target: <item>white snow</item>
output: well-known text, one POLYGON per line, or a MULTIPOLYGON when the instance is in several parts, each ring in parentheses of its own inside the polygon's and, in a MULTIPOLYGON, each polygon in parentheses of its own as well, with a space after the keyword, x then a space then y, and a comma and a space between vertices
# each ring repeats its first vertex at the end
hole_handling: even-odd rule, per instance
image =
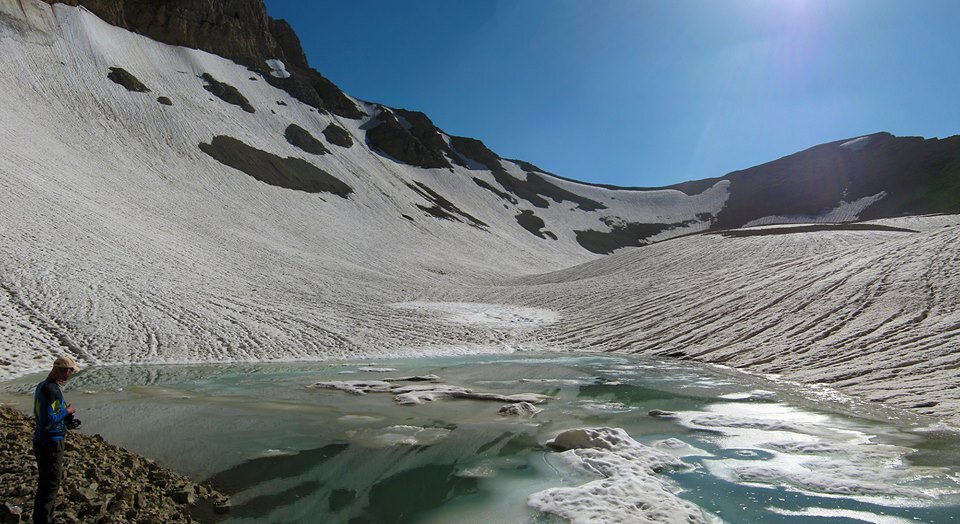
POLYGON ((851 202, 841 201, 837 207, 818 215, 770 216, 764 217, 750 221, 742 227, 747 228, 757 226, 781 224, 835 223, 856 221, 863 210, 885 197, 886 192, 881 192, 874 195, 862 197, 851 202))
MULTIPOLYGON (((13 74, 0 76, 0 329, 0 379, 46 369, 57 352, 73 352, 82 365, 340 359, 548 350, 675 354, 781 376, 784 380, 826 383, 848 395, 920 409, 958 422, 960 390, 941 386, 956 383, 960 357, 960 217, 912 217, 882 221, 921 232, 837 231, 742 238, 694 235, 600 257, 580 248, 574 229, 610 230, 601 219, 689 225, 661 234, 660 239, 706 228, 698 213, 718 213, 729 195, 726 180, 693 197, 677 191, 614 191, 546 177, 550 182, 608 206, 588 213, 565 201, 534 209, 559 239, 536 239, 513 218, 528 202, 514 206, 472 182, 473 176, 497 188, 493 174, 476 166, 426 170, 396 163, 366 148, 362 121, 315 112, 264 81, 251 81, 245 67, 202 51, 161 44, 104 23, 84 9, 32 0, 0 0, 0 67, 13 74), (223 134, 282 157, 300 158, 336 176, 355 190, 349 199, 271 187, 214 160, 197 147, 223 134), (283 131, 293 122, 317 136, 332 122, 345 129, 357 144, 320 156, 307 154, 286 142, 283 131), (406 186, 420 181, 487 225, 486 230, 428 216, 416 206, 429 204, 406 186), (253 115, 209 95, 198 76, 205 72, 237 88, 258 111, 253 115), (152 93, 131 93, 106 78, 109 67, 122 67, 146 83, 152 93), (173 106, 158 105, 157 96, 169 96, 173 106)), ((848 220, 882 195, 872 195, 816 217, 767 217, 771 220, 848 220)), ((527 176, 512 162, 503 164, 520 181, 527 176)))
POLYGON ((271 69, 270 74, 277 78, 288 78, 292 75, 286 70, 285 64, 281 60, 277 59, 270 59, 266 61, 267 66, 271 69))
POLYGON ((695 505, 676 496, 672 485, 657 473, 668 468, 684 468, 685 464, 676 457, 636 442, 621 428, 584 428, 564 431, 546 445, 562 451, 561 456, 584 470, 599 475, 599 479, 574 487, 551 488, 531 495, 527 500, 530 506, 541 511, 557 515, 574 523, 602 522, 619 523, 688 523, 706 522, 702 511, 695 505))
POLYGON ((870 141, 871 137, 867 136, 856 138, 846 142, 845 142, 839 146, 852 151, 858 151, 867 145, 870 141))

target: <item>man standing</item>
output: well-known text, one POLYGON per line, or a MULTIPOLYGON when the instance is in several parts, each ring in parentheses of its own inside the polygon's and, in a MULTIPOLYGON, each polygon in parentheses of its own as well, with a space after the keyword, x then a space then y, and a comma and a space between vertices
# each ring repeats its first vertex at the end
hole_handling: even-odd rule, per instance
POLYGON ((72 421, 75 408, 66 404, 60 387, 79 369, 72 356, 64 355, 57 358, 46 380, 38 384, 35 391, 34 412, 36 426, 33 441, 34 452, 39 470, 39 477, 32 520, 36 523, 46 523, 53 522, 53 516, 64 468, 64 440, 69 425, 75 427, 72 421))

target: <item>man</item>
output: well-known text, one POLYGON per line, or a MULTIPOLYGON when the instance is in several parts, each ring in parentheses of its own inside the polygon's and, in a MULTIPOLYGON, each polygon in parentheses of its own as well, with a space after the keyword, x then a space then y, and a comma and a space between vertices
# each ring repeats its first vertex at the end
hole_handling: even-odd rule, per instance
POLYGON ((68 427, 76 427, 77 423, 73 418, 76 409, 65 403, 60 386, 69 379, 78 369, 75 359, 68 355, 63 355, 56 359, 50 372, 45 380, 36 386, 34 404, 35 430, 33 445, 39 471, 39 477, 32 520, 36 523, 46 523, 53 522, 53 516, 64 468, 64 440, 68 427))

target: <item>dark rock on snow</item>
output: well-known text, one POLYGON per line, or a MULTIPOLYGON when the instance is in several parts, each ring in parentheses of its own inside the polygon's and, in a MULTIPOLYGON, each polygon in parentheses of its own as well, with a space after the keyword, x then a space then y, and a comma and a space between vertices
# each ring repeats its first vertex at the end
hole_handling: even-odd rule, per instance
POLYGON ((688 225, 693 222, 670 223, 672 224, 656 223, 651 224, 627 222, 617 217, 604 217, 599 220, 611 228, 611 231, 583 230, 575 230, 576 240, 582 247, 596 254, 608 254, 621 247, 639 247, 651 243, 645 240, 667 230, 688 225))
POLYGON ((351 147, 353 144, 353 140, 350 134, 343 128, 331 122, 323 131, 324 136, 329 143, 342 147, 347 148, 351 147))
POLYGON ((229 136, 215 136, 210 144, 199 143, 200 149, 223 164, 243 172, 262 182, 275 186, 311 193, 328 192, 346 199, 353 191, 351 187, 323 170, 302 159, 289 157, 285 158, 257 149, 229 136))
POLYGON ((549 238, 556 240, 557 238, 555 234, 549 231, 541 231, 545 226, 543 219, 535 215, 533 211, 529 210, 524 210, 515 217, 518 223, 518 224, 531 233, 536 236, 544 239, 549 238))
POLYGON ((287 142, 311 154, 320 155, 326 154, 329 152, 323 144, 318 140, 308 131, 295 124, 290 124, 285 131, 285 137, 287 142))
POLYGON ((370 145, 397 160, 415 166, 425 168, 450 168, 450 164, 441 152, 430 148, 425 145, 410 132, 389 109, 384 108, 378 116, 378 124, 367 131, 367 139, 370 145))
POLYGON ((119 67, 110 67, 107 77, 114 82, 124 87, 129 91, 134 92, 150 92, 150 89, 145 86, 142 82, 129 72, 119 67))
MULTIPOLYGON (((532 172, 526 173, 526 180, 520 180, 509 174, 503 166, 498 155, 485 146, 482 141, 464 137, 451 137, 451 144, 457 152, 481 164, 491 171, 496 181, 509 193, 529 202, 536 207, 545 208, 549 206, 549 202, 543 197, 548 198, 558 203, 568 201, 575 203, 580 210, 591 211, 607 208, 604 204, 563 189, 549 182, 542 177, 532 172)), ((489 184, 483 183, 479 185, 496 193, 503 198, 503 194, 495 190, 489 184)))
POLYGON ((165 96, 161 96, 157 98, 157 102, 163 105, 169 106, 173 106, 171 99, 165 96))
POLYGON ((208 73, 204 73, 200 76, 205 82, 204 88, 225 102, 238 106, 248 113, 255 113, 255 110, 249 102, 235 87, 217 80, 208 73))
POLYGON ((488 228, 487 224, 480 220, 461 210, 448 200, 440 195, 424 184, 420 182, 407 183, 407 186, 433 205, 429 206, 418 205, 416 206, 433 217, 459 222, 463 222, 458 216, 467 220, 470 225, 481 229, 488 228))

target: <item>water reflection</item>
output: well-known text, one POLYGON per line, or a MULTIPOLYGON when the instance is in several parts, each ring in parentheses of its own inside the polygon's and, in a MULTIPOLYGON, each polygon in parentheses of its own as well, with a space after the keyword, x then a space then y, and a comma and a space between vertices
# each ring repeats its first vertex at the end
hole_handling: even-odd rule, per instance
MULTIPOLYGON (((953 431, 919 431, 931 422, 904 412, 853 401, 835 402, 796 387, 709 366, 604 355, 511 355, 363 362, 102 368, 84 371, 68 384, 67 396, 82 410, 85 430, 209 482, 233 495, 232 522, 545 522, 556 520, 527 507, 527 496, 554 486, 574 487, 597 478, 541 445, 564 429, 591 426, 620 427, 639 442, 683 459, 693 470, 662 475, 683 498, 701 506, 707 515, 735 522, 953 521, 958 509, 960 442, 953 431), (397 406, 389 394, 354 395, 305 387, 321 380, 369 379, 436 374, 447 384, 503 394, 536 393, 553 397, 535 417, 508 417, 497 413, 501 403, 446 399, 415 406, 397 406), (131 408, 142 415, 129 418, 131 408)), ((2 399, 28 408, 36 376, 3 385, 2 399)))

